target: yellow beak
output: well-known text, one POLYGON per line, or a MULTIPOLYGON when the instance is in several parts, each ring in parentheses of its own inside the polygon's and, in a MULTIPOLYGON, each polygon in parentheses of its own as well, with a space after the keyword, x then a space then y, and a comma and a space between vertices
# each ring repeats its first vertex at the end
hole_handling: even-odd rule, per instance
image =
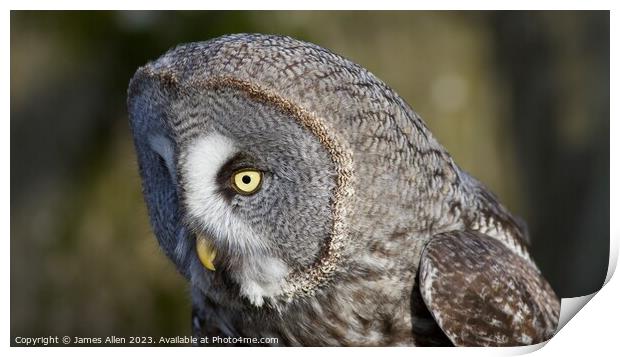
POLYGON ((197 254, 202 264, 208 269, 212 271, 216 270, 213 262, 216 256, 216 250, 212 243, 208 239, 201 235, 198 235, 196 239, 196 246, 197 254))

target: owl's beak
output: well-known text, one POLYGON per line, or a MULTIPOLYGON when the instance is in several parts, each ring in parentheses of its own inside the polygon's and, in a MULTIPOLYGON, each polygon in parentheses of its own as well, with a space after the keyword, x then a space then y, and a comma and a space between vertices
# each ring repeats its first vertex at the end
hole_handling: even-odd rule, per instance
POLYGON ((196 238, 196 246, 197 254, 200 260, 204 267, 212 271, 215 271, 214 261, 217 252, 215 246, 206 237, 202 235, 198 235, 196 238))

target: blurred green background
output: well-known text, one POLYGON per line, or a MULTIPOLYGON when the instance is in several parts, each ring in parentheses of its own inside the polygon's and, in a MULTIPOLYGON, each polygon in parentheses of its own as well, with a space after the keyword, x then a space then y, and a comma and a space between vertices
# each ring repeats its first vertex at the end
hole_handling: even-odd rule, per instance
POLYGON ((106 336, 173 336, 190 334, 190 308, 187 285, 158 247, 149 227, 129 130, 125 104, 127 83, 136 69, 179 43, 205 40, 227 33, 248 32, 278 33, 317 43, 366 67, 404 97, 422 117, 459 164, 491 188, 510 209, 528 222, 536 261, 561 297, 579 296, 599 290, 608 268, 609 234, 609 12, 96 12, 11 12, 11 290, 11 337, 53 335, 106 336))

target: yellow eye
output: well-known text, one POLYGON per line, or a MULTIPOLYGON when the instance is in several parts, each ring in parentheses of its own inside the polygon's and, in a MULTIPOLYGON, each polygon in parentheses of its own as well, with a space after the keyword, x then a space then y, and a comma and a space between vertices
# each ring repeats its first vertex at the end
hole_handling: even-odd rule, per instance
POLYGON ((239 193, 245 195, 250 195, 256 192, 260 189, 262 180, 262 172, 254 169, 241 169, 243 170, 236 171, 231 178, 233 188, 239 193))

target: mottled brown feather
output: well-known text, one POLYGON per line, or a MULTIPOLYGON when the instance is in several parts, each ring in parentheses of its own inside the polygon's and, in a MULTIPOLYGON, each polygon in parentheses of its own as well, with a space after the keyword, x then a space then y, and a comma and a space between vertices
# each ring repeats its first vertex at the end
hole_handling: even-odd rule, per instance
POLYGON ((542 342, 552 337, 557 327, 560 307, 556 295, 537 269, 532 263, 514 253, 500 241, 478 232, 464 231, 454 231, 436 235, 429 242, 422 255, 419 276, 422 296, 431 313, 441 328, 456 346, 505 346, 528 345, 542 342))

